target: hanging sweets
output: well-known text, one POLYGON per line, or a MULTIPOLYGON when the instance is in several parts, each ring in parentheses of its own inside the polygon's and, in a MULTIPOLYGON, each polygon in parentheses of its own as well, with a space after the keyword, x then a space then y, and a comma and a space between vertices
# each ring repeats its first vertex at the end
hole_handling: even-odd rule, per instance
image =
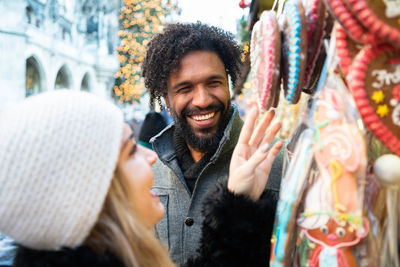
POLYGON ((281 39, 278 25, 274 11, 264 11, 261 15, 260 20, 256 22, 253 28, 251 40, 251 50, 250 54, 251 68, 251 74, 253 83, 253 87, 256 91, 257 89, 259 106, 263 110, 268 110, 271 106, 276 107, 279 100, 279 89, 281 50, 281 39))
POLYGON ((321 68, 321 64, 317 64, 317 61, 319 58, 322 63, 325 57, 320 57, 321 53, 322 41, 324 36, 326 9, 325 5, 322 0, 304 0, 302 1, 305 11, 307 31, 307 42, 308 46, 307 51, 307 61, 303 87, 303 91, 310 94, 314 92, 315 85, 320 73, 321 68))
POLYGON ((282 54, 283 60, 283 82, 286 100, 294 104, 299 101, 303 85, 307 59, 307 36, 306 21, 303 7, 301 2, 296 0, 288 0, 285 4, 283 18, 283 50, 282 54))
POLYGON ((350 37, 355 41, 359 43, 370 43, 374 42, 374 36, 365 28, 361 24, 357 19, 355 15, 350 10, 346 3, 347 0, 325 0, 326 4, 330 11, 337 20, 342 26, 350 37))
POLYGON ((326 266, 353 267, 357 266, 354 248, 368 234, 368 222, 362 215, 362 207, 366 165, 367 163, 366 148, 363 136, 356 124, 356 119, 352 117, 351 104, 347 101, 348 97, 345 90, 339 88, 343 85, 335 74, 331 74, 330 80, 319 96, 315 104, 316 108, 314 115, 315 138, 313 144, 314 158, 317 164, 316 177, 307 192, 304 203, 304 210, 300 213, 298 224, 301 230, 299 237, 298 261, 301 266, 326 266))
POLYGON ((347 76, 349 72, 349 69, 353 61, 353 59, 361 49, 359 45, 350 38, 348 36, 343 28, 339 25, 337 25, 336 30, 336 42, 337 54, 339 58, 339 64, 344 75, 347 76))
POLYGON ((348 1, 353 12, 358 18, 361 23, 371 32, 381 39, 383 39, 395 45, 400 46, 400 0, 346 0, 348 1))
POLYGON ((356 57, 352 65, 350 86, 359 111, 362 117, 364 122, 377 138, 397 155, 400 155, 400 50, 387 45, 383 45, 378 47, 365 47, 356 57))

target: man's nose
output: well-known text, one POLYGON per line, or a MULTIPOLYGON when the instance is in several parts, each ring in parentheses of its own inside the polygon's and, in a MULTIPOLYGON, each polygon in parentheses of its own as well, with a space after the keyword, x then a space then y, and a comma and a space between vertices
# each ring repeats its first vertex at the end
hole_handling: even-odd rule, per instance
POLYGON ((195 93, 192 100, 192 105, 195 106, 202 108, 206 108, 213 103, 213 98, 208 89, 202 86, 198 86, 195 90, 195 93))

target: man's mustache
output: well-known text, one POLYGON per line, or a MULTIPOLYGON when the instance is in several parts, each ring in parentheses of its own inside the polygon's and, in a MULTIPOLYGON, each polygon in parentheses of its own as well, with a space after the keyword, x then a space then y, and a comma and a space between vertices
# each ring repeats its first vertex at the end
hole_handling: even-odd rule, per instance
POLYGON ((188 107, 184 108, 181 112, 181 117, 187 116, 191 116, 205 114, 213 112, 222 111, 224 110, 224 105, 220 103, 216 104, 213 104, 209 106, 206 108, 200 108, 196 107, 190 108, 188 107))

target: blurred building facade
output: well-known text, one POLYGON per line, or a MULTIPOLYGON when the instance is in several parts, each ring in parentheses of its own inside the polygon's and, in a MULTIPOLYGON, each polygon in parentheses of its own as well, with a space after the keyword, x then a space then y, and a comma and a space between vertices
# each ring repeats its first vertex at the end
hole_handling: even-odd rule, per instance
POLYGON ((120 66, 114 52, 119 40, 118 36, 120 0, 0 0, 0 58, 0 110, 31 95, 46 91, 62 88, 89 91, 108 99, 112 98, 112 87, 114 83, 114 75, 120 66))

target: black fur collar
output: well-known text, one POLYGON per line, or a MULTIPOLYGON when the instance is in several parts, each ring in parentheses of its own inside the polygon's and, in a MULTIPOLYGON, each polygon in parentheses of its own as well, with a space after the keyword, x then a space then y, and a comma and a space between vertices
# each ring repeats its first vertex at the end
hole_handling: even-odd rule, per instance
POLYGON ((115 256, 110 253, 98 254, 88 247, 86 246, 82 246, 74 249, 68 248, 63 248, 62 250, 58 251, 33 250, 19 245, 13 266, 18 267, 89 267, 125 267, 115 256))

